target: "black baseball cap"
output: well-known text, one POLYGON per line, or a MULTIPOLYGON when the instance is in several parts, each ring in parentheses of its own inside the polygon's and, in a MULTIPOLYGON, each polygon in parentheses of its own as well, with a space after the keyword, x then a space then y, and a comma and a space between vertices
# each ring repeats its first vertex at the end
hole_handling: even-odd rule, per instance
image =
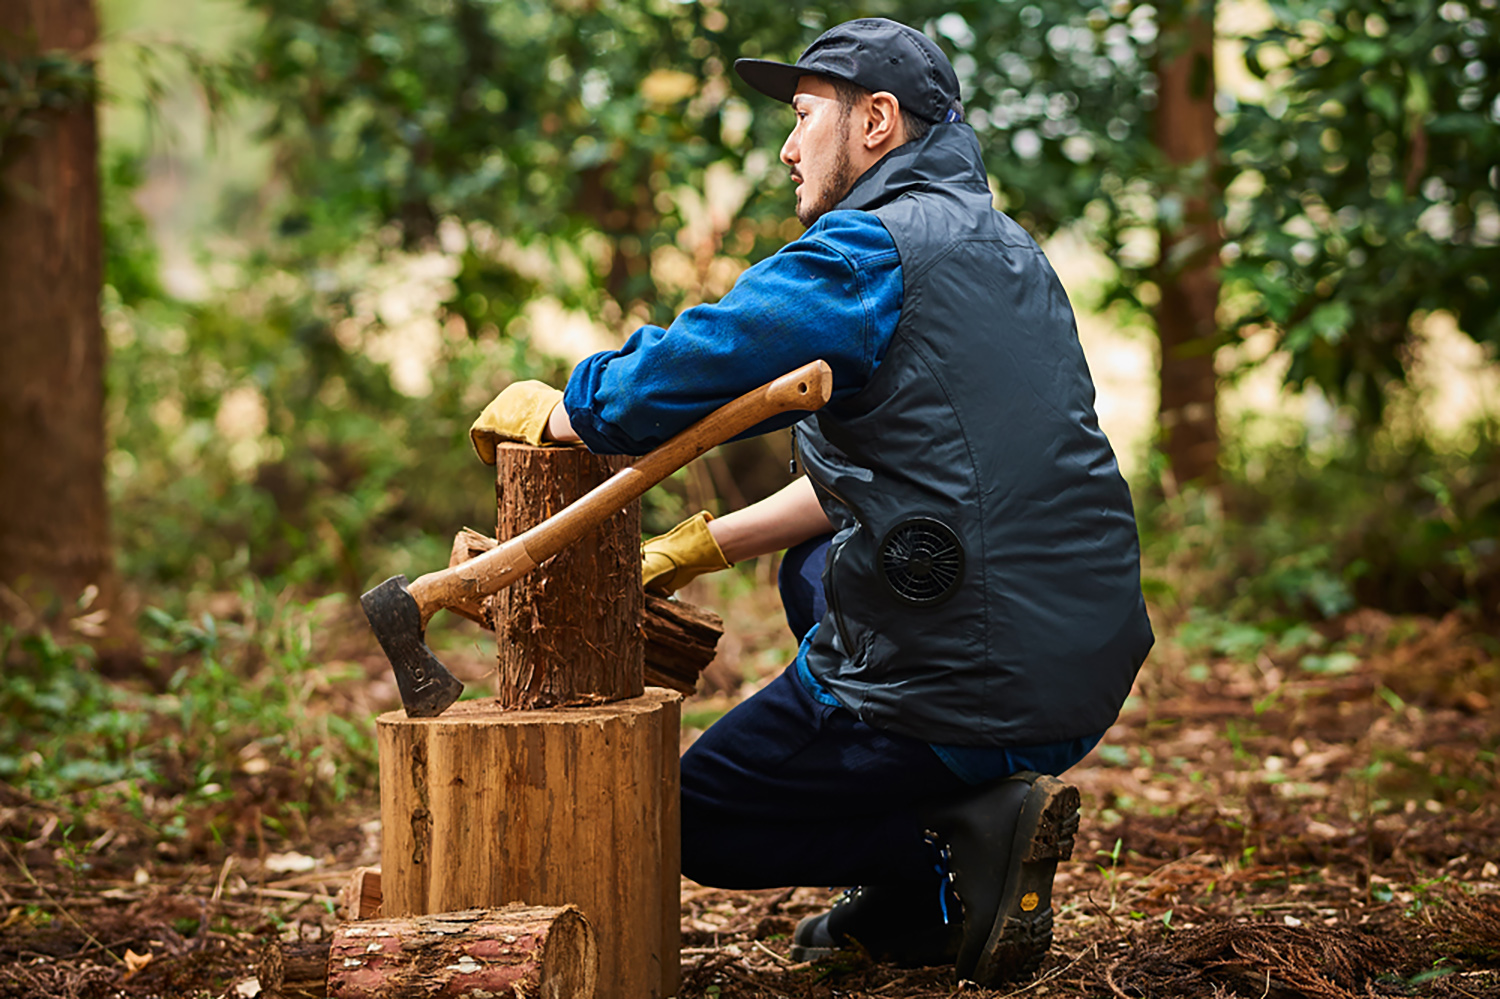
POLYGON ((934 123, 963 120, 958 81, 950 62, 935 42, 916 29, 885 18, 864 18, 841 23, 818 37, 801 55, 795 65, 760 59, 737 59, 734 65, 739 76, 751 87, 779 101, 790 104, 801 76, 813 74, 849 81, 873 92, 887 91, 896 97, 902 109, 934 123))

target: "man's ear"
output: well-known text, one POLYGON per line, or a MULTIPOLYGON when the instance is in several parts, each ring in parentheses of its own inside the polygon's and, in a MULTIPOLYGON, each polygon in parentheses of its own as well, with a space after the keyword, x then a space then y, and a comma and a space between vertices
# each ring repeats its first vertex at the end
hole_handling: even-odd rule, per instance
POLYGON ((865 148, 872 151, 886 151, 905 142, 904 129, 901 119, 899 102, 893 94, 883 91, 872 94, 867 104, 861 141, 865 148))

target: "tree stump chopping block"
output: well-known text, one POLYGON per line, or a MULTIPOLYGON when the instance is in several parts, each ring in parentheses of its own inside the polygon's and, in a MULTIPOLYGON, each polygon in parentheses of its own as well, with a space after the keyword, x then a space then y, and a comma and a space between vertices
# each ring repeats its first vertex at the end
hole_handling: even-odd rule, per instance
POLYGON ((680 856, 678 750, 680 697, 671 691, 648 687, 640 697, 587 707, 507 711, 492 701, 462 701, 437 718, 411 719, 398 710, 378 718, 382 823, 382 912, 386 918, 521 903, 532 905, 576 904, 594 928, 599 954, 599 996, 611 999, 675 996, 678 984, 680 856))
POLYGON ((336 999, 414 999, 431 996, 531 999, 540 996, 590 999, 597 993, 596 945, 589 923, 574 906, 552 908, 515 906, 405 918, 370 920, 340 925, 334 932, 328 954, 327 995, 336 999))

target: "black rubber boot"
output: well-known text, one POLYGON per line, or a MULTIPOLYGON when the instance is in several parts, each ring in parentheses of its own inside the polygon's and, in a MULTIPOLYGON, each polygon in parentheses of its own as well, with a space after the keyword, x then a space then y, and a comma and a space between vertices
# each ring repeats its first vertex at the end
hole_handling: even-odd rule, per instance
POLYGON ((953 919, 945 924, 940 893, 947 889, 934 878, 933 883, 918 885, 882 885, 851 888, 842 894, 828 911, 801 919, 794 933, 791 957, 795 962, 822 959, 857 942, 877 961, 888 961, 904 967, 919 967, 952 964, 957 956, 962 933, 956 900, 949 894, 947 904, 953 919))
POLYGON ((1058 861, 1070 858, 1078 826, 1079 792, 1051 775, 1019 774, 931 812, 927 819, 939 842, 949 850, 952 884, 963 908, 963 935, 956 965, 957 978, 989 987, 1034 974, 1050 947, 1052 936, 1051 888, 1058 861))

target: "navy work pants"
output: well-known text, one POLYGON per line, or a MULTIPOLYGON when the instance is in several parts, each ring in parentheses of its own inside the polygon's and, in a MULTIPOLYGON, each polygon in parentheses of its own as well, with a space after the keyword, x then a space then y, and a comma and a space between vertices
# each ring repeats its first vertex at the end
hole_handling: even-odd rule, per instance
MULTIPOLYGON (((702 884, 728 888, 844 885, 933 881, 934 852, 923 839, 923 805, 959 793, 967 787, 922 741, 869 727, 848 710, 815 698, 792 667, 713 724, 682 757, 682 872, 702 884)), ((825 536, 792 548, 783 560, 780 586, 790 625, 799 638, 822 616, 821 572, 829 539, 825 536)))

